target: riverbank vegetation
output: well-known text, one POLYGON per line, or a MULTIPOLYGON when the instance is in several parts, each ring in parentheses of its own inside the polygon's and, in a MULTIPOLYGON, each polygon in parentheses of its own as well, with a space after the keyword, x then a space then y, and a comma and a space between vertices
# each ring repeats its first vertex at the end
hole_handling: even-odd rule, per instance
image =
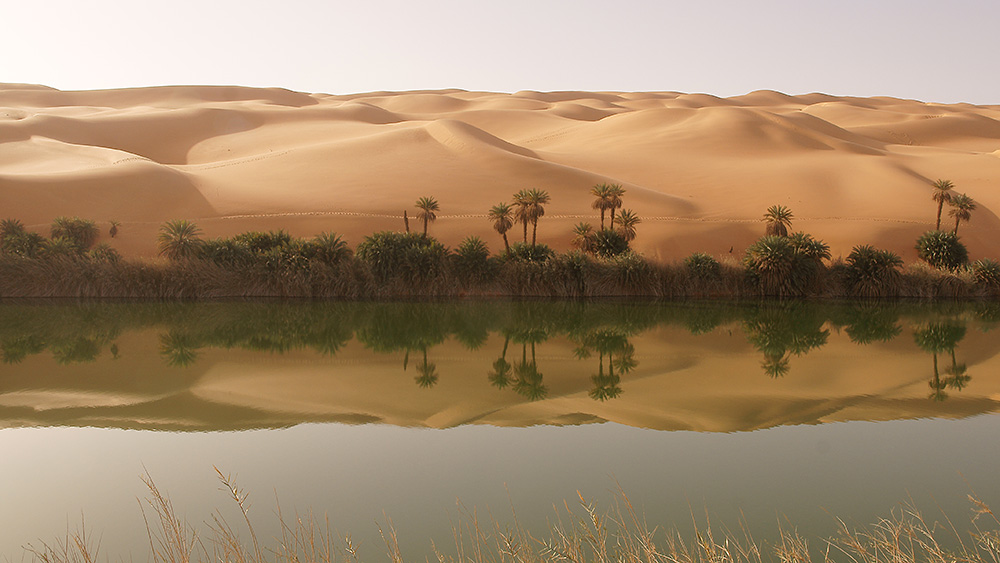
MULTIPOLYGON (((579 498, 563 502, 546 531, 530 530, 519 524, 516 511, 505 517, 461 508, 453 528, 451 545, 439 545, 428 538, 428 560, 477 563, 622 562, 670 563, 956 563, 994 563, 1000 559, 1000 520, 987 503, 970 494, 971 516, 966 522, 943 515, 943 523, 929 518, 911 503, 868 526, 850 525, 835 516, 838 534, 831 538, 802 536, 791 523, 779 521, 774 542, 759 541, 745 525, 735 530, 714 528, 710 518, 692 516, 694 532, 687 536, 674 526, 652 526, 619 486, 609 509, 602 509, 579 493, 579 498)), ((140 503, 153 563, 182 563, 228 561, 248 563, 352 563, 385 557, 392 563, 406 562, 395 527, 388 516, 375 524, 384 544, 379 548, 357 545, 350 536, 334 533, 329 520, 309 512, 286 518, 279 508, 275 511, 279 536, 270 539, 257 533, 246 490, 216 467, 221 490, 235 506, 233 522, 227 520, 222 509, 214 513, 204 532, 188 523, 147 473, 141 477, 149 493, 140 503)), ((101 543, 83 527, 55 541, 27 545, 27 553, 43 563, 82 563, 101 560, 101 543)))
MULTIPOLYGON (((538 228, 551 197, 544 190, 530 189, 514 193, 511 204, 500 202, 485 215, 504 245, 499 252, 491 252, 487 241, 472 235, 451 250, 428 233, 442 207, 434 197, 420 197, 415 204, 422 231, 410 233, 408 217, 404 214, 405 232, 383 231, 367 236, 352 250, 344 237, 328 231, 308 239, 293 237, 285 231, 247 232, 227 238, 203 239, 196 223, 182 219, 164 222, 158 237, 161 261, 123 259, 108 243, 96 244, 99 230, 93 221, 61 217, 53 221, 50 238, 26 230, 16 218, 0 221, 0 297, 218 298, 223 297, 397 298, 439 296, 585 297, 628 296, 663 298, 987 298, 1000 296, 1000 263, 989 258, 971 262, 957 233, 960 222, 970 220, 975 204, 967 195, 951 193, 952 183, 940 179, 934 186, 933 201, 937 203, 938 229, 925 232, 914 244, 921 261, 906 266, 895 252, 858 244, 846 258, 832 259, 829 245, 807 233, 793 231, 793 212, 782 204, 769 207, 763 215, 763 236, 746 248, 741 260, 729 254, 721 260, 700 251, 675 264, 652 261, 630 249, 643 221, 633 210, 622 208, 626 190, 619 185, 602 184, 592 187, 593 208, 599 211, 600 226, 578 222, 567 241, 574 249, 562 254, 537 241, 538 228), (943 205, 948 204, 956 225, 949 231, 939 230, 943 205), (522 240, 511 242, 507 234, 519 224, 522 240)), ((115 234, 120 222, 111 221, 115 234)))

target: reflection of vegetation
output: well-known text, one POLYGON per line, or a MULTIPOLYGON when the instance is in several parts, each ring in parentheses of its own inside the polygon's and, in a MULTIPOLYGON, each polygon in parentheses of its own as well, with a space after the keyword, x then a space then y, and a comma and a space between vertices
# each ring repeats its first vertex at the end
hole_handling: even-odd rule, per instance
POLYGON ((418 365, 417 368, 419 374, 415 378, 416 383, 423 388, 427 388, 431 387, 437 383, 438 377, 436 370, 436 364, 428 362, 426 349, 423 349, 423 361, 418 365))
POLYGON ((936 401, 943 401, 949 397, 944 390, 948 388, 959 390, 965 387, 972 377, 966 374, 967 369, 965 363, 959 364, 956 359, 955 350, 956 346, 966 335, 966 325, 956 320, 933 322, 921 326, 914 331, 914 337, 916 344, 923 350, 933 354, 933 374, 929 385, 932 391, 929 397, 936 401), (945 369, 949 377, 941 378, 939 370, 938 353, 950 352, 952 365, 945 369))
POLYGON ((890 341, 901 333, 902 329, 898 322, 899 313, 897 308, 891 305, 874 305, 869 303, 848 306, 841 319, 846 325, 845 331, 848 335, 851 341, 860 344, 867 344, 890 341))
POLYGON ((119 358, 120 337, 125 331, 143 329, 160 333, 160 355, 167 366, 195 366, 205 349, 238 349, 280 354, 302 349, 333 356, 354 340, 375 353, 399 355, 418 386, 433 387, 440 377, 434 349, 447 342, 472 350, 480 348, 495 334, 504 337, 503 346, 487 371, 489 384, 536 401, 550 394, 536 356, 554 339, 572 342, 579 358, 594 364, 583 377, 590 397, 604 402, 623 395, 622 378, 636 367, 634 337, 652 328, 679 327, 695 335, 741 326, 749 343, 762 355, 761 368, 770 377, 785 377, 793 366, 793 358, 825 345, 831 329, 843 332, 856 344, 873 344, 896 339, 905 324, 915 326, 915 344, 932 354, 934 365, 931 382, 934 398, 945 398, 947 390, 960 390, 970 382, 967 366, 955 348, 965 334, 967 321, 984 331, 1000 323, 1000 306, 991 303, 887 304, 868 303, 822 304, 797 302, 749 304, 725 303, 603 302, 491 301, 382 303, 349 302, 179 303, 39 304, 35 302, 6 303, 0 309, 0 361, 10 365, 47 352, 55 362, 72 364, 119 358), (520 345, 520 353, 507 357, 511 344, 520 345))
POLYGON ((499 389, 506 388, 511 382, 511 374, 512 366, 506 359, 506 354, 510 340, 509 336, 505 337, 502 353, 500 356, 492 365, 492 371, 488 373, 488 378, 491 384, 499 389))
POLYGON ((168 365, 178 367, 185 367, 191 365, 198 358, 197 348, 192 339, 187 335, 178 331, 173 330, 168 333, 160 336, 160 353, 168 365))
POLYGON ((743 323, 743 327, 749 342, 765 356, 760 366, 769 377, 776 378, 786 376, 790 369, 790 355, 800 356, 826 344, 830 332, 824 328, 826 316, 819 313, 818 309, 798 303, 783 302, 763 305, 746 311, 743 323))

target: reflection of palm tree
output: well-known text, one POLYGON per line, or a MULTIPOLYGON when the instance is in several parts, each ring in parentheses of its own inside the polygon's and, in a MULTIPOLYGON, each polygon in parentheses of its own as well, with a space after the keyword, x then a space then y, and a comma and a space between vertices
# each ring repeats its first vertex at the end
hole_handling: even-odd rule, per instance
POLYGON ((501 356, 493 363, 493 371, 488 373, 488 378, 492 385, 500 389, 507 387, 511 381, 511 373, 512 367, 509 362, 505 359, 507 349, 510 340, 508 335, 505 340, 501 356))
POLYGON ((192 364, 198 358, 197 347, 191 340, 189 336, 174 330, 172 330, 166 334, 160 336, 160 353, 168 365, 175 367, 185 367, 192 364))
POLYGON ((515 380, 513 386, 513 390, 532 401, 543 399, 547 395, 548 390, 543 383, 543 375, 538 370, 535 355, 535 343, 531 341, 531 361, 527 361, 527 344, 522 342, 522 357, 521 361, 513 366, 515 376, 515 380))
POLYGON ((941 380, 939 374, 937 352, 933 352, 933 375, 932 380, 928 383, 933 392, 929 396, 932 400, 939 401, 943 401, 948 398, 947 394, 943 391, 947 384, 941 380))
POLYGON ((944 380, 946 387, 960 391, 970 382, 971 376, 967 374, 967 367, 964 362, 959 364, 956 359, 954 347, 951 352, 952 365, 944 371, 950 376, 944 380))
POLYGON ((604 401, 619 397, 623 391, 619 385, 621 376, 614 373, 614 368, 615 362, 612 354, 608 353, 608 376, 603 372, 605 351, 600 351, 599 372, 591 377, 594 387, 588 392, 588 396, 595 400, 604 401))
POLYGON ((425 348, 423 351, 423 361, 416 366, 419 373, 415 378, 416 383, 423 388, 429 388, 436 384, 438 380, 438 376, 436 372, 436 364, 427 362, 427 352, 425 348))
POLYGON ((921 327, 914 331, 914 339, 917 346, 933 355, 933 372, 932 379, 929 383, 933 393, 928 397, 937 401, 944 401, 948 396, 943 390, 950 385, 960 390, 968 382, 969 376, 965 375, 965 366, 957 363, 954 353, 956 346, 964 337, 966 333, 966 326, 955 319, 944 322, 930 323, 921 327), (950 352, 952 356, 952 366, 948 371, 954 373, 954 378, 941 379, 938 364, 938 354, 943 352, 950 352))
POLYGON ((761 366, 766 375, 772 378, 784 377, 790 371, 789 360, 789 356, 785 354, 781 354, 765 353, 765 359, 761 362, 761 366))
POLYGON ((791 305, 766 306, 748 313, 744 321, 744 328, 749 342, 765 356, 761 366, 767 376, 774 378, 781 377, 789 372, 790 353, 800 356, 826 344, 830 331, 823 328, 825 317, 815 315, 815 309, 791 305))

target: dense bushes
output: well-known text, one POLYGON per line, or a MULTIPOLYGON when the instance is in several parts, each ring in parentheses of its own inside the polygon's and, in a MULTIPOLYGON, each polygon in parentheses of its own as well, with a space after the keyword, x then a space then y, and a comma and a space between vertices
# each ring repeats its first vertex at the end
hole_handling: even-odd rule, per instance
POLYGON ((968 263, 968 252, 965 246, 959 241, 959 237, 954 233, 936 230, 926 232, 917 240, 916 247, 919 257, 935 268, 954 270, 968 263))
POLYGON ((470 235, 452 251, 433 238, 414 233, 380 232, 363 239, 354 255, 341 235, 326 232, 310 239, 297 238, 284 231, 252 231, 227 238, 203 239, 197 225, 183 220, 166 222, 159 231, 160 252, 170 260, 151 262, 123 260, 113 247, 90 240, 96 230, 90 221, 61 218, 53 226, 51 239, 28 231, 16 220, 0 221, 0 296, 56 296, 179 297, 278 296, 370 298, 459 295, 557 297, 635 296, 664 298, 855 297, 963 298, 1000 295, 1000 263, 986 259, 964 266, 968 254, 952 233, 927 232, 916 246, 926 260, 903 268, 899 255, 866 245, 856 246, 846 258, 827 265, 831 253, 827 244, 804 233, 764 236, 748 247, 741 263, 730 256, 722 263, 706 253, 696 253, 677 264, 656 264, 631 251, 620 234, 608 229, 575 233, 594 244, 577 244, 581 249, 559 254, 544 244, 516 242, 498 255, 492 255, 485 241, 470 235))

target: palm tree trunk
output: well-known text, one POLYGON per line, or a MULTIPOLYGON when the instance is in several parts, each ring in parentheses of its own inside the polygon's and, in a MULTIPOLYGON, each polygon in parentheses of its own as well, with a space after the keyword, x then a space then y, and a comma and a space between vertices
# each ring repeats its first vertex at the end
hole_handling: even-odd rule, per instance
POLYGON ((426 238, 427 236, 428 220, 425 216, 423 223, 423 237, 426 238))
POLYGON ((959 225, 960 220, 957 216, 956 218, 955 227, 953 233, 953 234, 957 235, 957 232, 959 225))
POLYGON ((536 244, 537 224, 537 219, 536 219, 531 223, 533 223, 532 242, 532 247, 534 250, 534 248, 536 244))
POLYGON ((604 230, 605 220, 605 210, 603 207, 600 209, 601 213, 601 229, 604 230))
POLYGON ((527 231, 528 221, 526 220, 524 221, 523 222, 523 242, 526 243, 527 239, 527 231))
POLYGON ((611 208, 610 225, 610 229, 614 229, 615 212, 615 208, 611 208))
POLYGON ((506 252, 509 254, 510 252, 510 248, 507 236, 506 237, 506 232, 501 233, 504 243, 506 252))
POLYGON ((939 205, 937 213, 936 230, 940 230, 941 217, 943 206, 943 201, 939 201, 939 205))
POLYGON ((505 359, 506 354, 508 347, 508 345, 510 340, 509 336, 504 338, 506 339, 505 340, 501 357, 505 359))

